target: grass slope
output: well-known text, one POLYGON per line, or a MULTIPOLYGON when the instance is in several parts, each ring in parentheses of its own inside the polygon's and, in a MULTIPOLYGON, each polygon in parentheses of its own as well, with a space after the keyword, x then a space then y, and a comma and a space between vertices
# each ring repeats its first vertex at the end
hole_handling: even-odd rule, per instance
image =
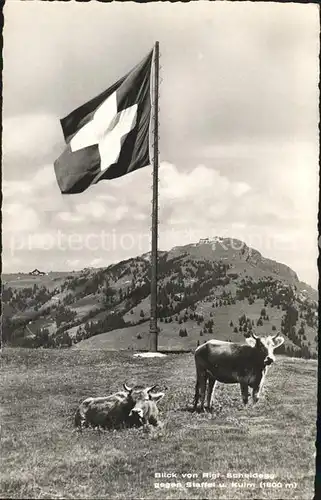
POLYGON ((34 285, 42 286, 46 286, 50 290, 62 284, 67 276, 76 276, 80 273, 68 272, 51 272, 46 275, 42 276, 35 276, 23 273, 7 274, 2 274, 1 276, 3 283, 15 289, 19 289, 28 287, 32 287, 34 285))
MULTIPOLYGON (((180 324, 175 319, 170 323, 159 322, 160 332, 158 340, 160 349, 171 350, 184 350, 195 349, 198 341, 202 343, 211 338, 222 340, 231 340, 237 342, 244 341, 244 334, 240 332, 234 333, 234 326, 239 326, 239 317, 245 313, 247 317, 254 320, 256 334, 264 336, 280 332, 283 311, 274 307, 264 307, 269 316, 269 321, 264 321, 262 326, 257 326, 256 322, 264 305, 264 301, 259 299, 250 306, 247 301, 241 302, 227 306, 212 308, 212 301, 201 301, 197 303, 196 312, 204 316, 205 323, 212 318, 214 322, 213 333, 200 336, 200 331, 204 329, 204 321, 199 325, 194 321, 188 320, 180 324), (186 327, 188 337, 179 337, 179 330, 186 327), (276 326, 276 331, 272 331, 272 325, 276 326), (229 326, 232 319, 233 327, 229 326)), ((81 349, 105 349, 109 350, 130 349, 148 349, 149 320, 141 324, 111 331, 97 335, 82 341, 73 347, 81 349), (136 337, 140 335, 141 339, 136 337)), ((294 345, 291 341, 286 338, 286 345, 294 345)), ((183 316, 182 312, 177 316, 183 316)))
POLYGON ((268 374, 262 400, 256 407, 242 408, 238 386, 218 385, 213 415, 194 414, 187 410, 193 398, 195 380, 193 354, 169 355, 164 359, 134 359, 129 352, 84 351, 79 349, 67 350, 34 350, 4 349, 2 360, 1 395, 1 443, 2 457, 0 497, 11 498, 70 498, 161 499, 166 498, 255 499, 309 499, 313 497, 316 406, 316 362, 286 358, 279 358, 268 374), (164 426, 163 430, 147 433, 141 429, 99 433, 89 430, 80 435, 73 431, 73 414, 79 402, 87 396, 107 394, 120 389, 122 382, 156 384, 167 391, 159 406, 164 426), (256 473, 275 474, 274 482, 283 484, 278 488, 260 488, 258 479, 244 481, 253 484, 237 487, 226 477, 226 473, 256 473), (207 489, 188 488, 181 473, 196 473, 200 478, 203 472, 221 473, 221 477, 216 487, 207 489), (158 489, 154 482, 182 482, 181 489, 158 489), (179 478, 172 480, 156 480, 154 474, 163 472, 176 472, 179 478), (296 483, 296 488, 286 488, 285 483, 296 483))

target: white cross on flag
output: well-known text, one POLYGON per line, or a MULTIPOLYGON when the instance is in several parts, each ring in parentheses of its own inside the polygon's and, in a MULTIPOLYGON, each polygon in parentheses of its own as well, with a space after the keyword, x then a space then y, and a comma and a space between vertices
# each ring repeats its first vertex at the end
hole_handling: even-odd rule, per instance
POLYGON ((150 93, 153 50, 135 68, 98 96, 73 111, 66 117, 61 120, 61 124, 67 145, 65 150, 59 158, 54 163, 55 171, 60 191, 65 194, 81 193, 91 185, 96 183, 103 179, 112 179, 121 176, 150 164, 149 149, 149 141, 151 106, 150 93))

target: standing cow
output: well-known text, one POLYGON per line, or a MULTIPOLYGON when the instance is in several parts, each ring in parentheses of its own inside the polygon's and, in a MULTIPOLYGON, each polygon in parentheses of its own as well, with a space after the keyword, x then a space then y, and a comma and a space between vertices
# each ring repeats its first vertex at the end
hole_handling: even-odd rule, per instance
POLYGON ((249 386, 253 389, 252 393, 253 403, 258 401, 268 367, 275 361, 274 350, 284 343, 284 338, 277 334, 275 336, 259 337, 252 333, 250 337, 245 339, 247 344, 241 344, 216 340, 210 340, 196 349, 195 353, 196 375, 197 379, 196 382, 194 404, 194 411, 196 411, 198 402, 200 397, 201 403, 201 411, 204 411, 204 406, 206 387, 208 381, 207 405, 209 410, 211 407, 212 395, 216 382, 229 383, 239 383, 244 404, 248 404, 249 390, 249 386))
POLYGON ((148 423, 154 426, 159 426, 157 402, 163 398, 164 393, 153 393, 152 391, 157 385, 147 388, 137 385, 131 388, 124 384, 125 392, 118 392, 109 396, 96 398, 90 397, 83 401, 77 410, 75 416, 75 426, 81 430, 84 427, 95 427, 107 429, 117 429, 125 427, 141 426, 148 423))

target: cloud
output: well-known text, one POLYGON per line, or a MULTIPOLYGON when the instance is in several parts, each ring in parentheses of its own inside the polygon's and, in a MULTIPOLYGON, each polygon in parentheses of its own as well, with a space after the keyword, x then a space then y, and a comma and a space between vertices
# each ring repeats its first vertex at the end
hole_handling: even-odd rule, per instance
POLYGON ((93 201, 89 201, 89 202, 78 204, 75 207, 76 212, 85 216, 89 222, 92 218, 99 220, 103 220, 107 223, 113 223, 118 222, 126 218, 130 218, 130 213, 128 205, 120 204, 118 206, 108 209, 105 203, 101 202, 93 201))
POLYGON ((56 177, 54 172, 54 168, 52 164, 51 164, 43 166, 39 169, 38 170, 31 181, 32 186, 36 189, 42 188, 46 186, 55 185, 56 183, 56 177))
POLYGON ((28 167, 27 174, 34 165, 54 159, 53 148, 58 144, 63 145, 63 137, 58 117, 50 114, 40 113, 31 114, 17 115, 4 118, 3 123, 3 149, 4 171, 6 175, 10 175, 10 169, 17 164, 19 168, 22 163, 24 167, 20 171, 20 176, 25 176, 26 166, 28 167))
POLYGON ((2 257, 3 258, 5 259, 6 268, 9 270, 12 269, 20 269, 24 262, 22 258, 15 257, 11 255, 8 251, 9 250, 4 250, 2 257))
POLYGON ((70 270, 76 269, 80 269, 82 267, 80 259, 67 259, 65 262, 65 263, 70 270))
POLYGON ((90 266, 93 267, 98 267, 104 263, 102 262, 104 262, 102 258, 95 258, 97 259, 93 259, 90 263, 90 266))
POLYGON ((3 233, 15 233, 32 231, 38 228, 40 224, 40 219, 37 213, 33 208, 27 207, 21 203, 14 203, 10 204, 6 204, 2 209, 3 213, 3 233))
POLYGON ((147 213, 134 213, 133 215, 133 219, 137 221, 144 221, 148 219, 149 218, 149 214, 147 213))
POLYGON ((247 183, 243 182, 234 182, 232 186, 232 190, 233 194, 237 197, 241 197, 242 196, 246 193, 251 190, 251 188, 247 183))
POLYGON ((52 213, 54 214, 62 208, 68 202, 59 195, 54 172, 53 165, 47 164, 35 169, 34 173, 24 180, 7 180, 3 179, 2 183, 3 197, 4 226, 3 231, 12 233, 15 232, 40 229, 40 224, 46 222, 52 213))
POLYGON ((179 171, 175 165, 166 162, 162 162, 160 170, 160 192, 161 216, 162 221, 172 224, 184 224, 188 226, 207 223, 221 217, 225 216, 232 205, 247 193, 251 191, 251 186, 244 182, 231 182, 227 177, 222 175, 216 170, 203 165, 198 165, 189 172, 179 171))
POLYGON ((85 204, 77 204, 75 208, 78 213, 86 216, 93 217, 99 219, 103 217, 106 213, 106 208, 104 204, 100 202, 96 202, 92 201, 85 204))
POLYGON ((71 223, 78 222, 83 222, 85 219, 85 217, 81 215, 74 214, 69 212, 60 212, 57 214, 57 218, 65 222, 73 222, 71 223))
POLYGON ((175 199, 187 200, 191 198, 197 201, 198 197, 214 199, 219 196, 220 197, 232 190, 236 196, 240 196, 251 189, 249 185, 243 182, 237 182, 231 183, 227 177, 220 174, 220 172, 204 165, 198 165, 189 172, 179 171, 175 165, 162 161, 160 169, 160 196, 170 200, 175 199))
POLYGON ((53 165, 50 164, 39 167, 34 173, 24 180, 3 180, 3 184, 2 182, 4 196, 7 198, 21 195, 22 192, 25 195, 32 194, 35 192, 56 184, 56 180, 53 165))
MULTIPOLYGON (((272 248, 267 247, 266 239, 261 243, 262 233, 271 234, 279 240, 279 234, 289 235, 291 230, 302 227, 298 220, 306 221, 305 230, 298 233, 306 240, 305 253, 311 255, 311 215, 296 211, 292 200, 287 198, 279 185, 268 189, 254 188, 247 182, 234 180, 203 163, 185 171, 168 162, 161 162, 159 171, 160 247, 165 249, 178 244, 191 243, 202 237, 220 235, 237 237, 255 245, 267 256, 272 256, 272 248), (254 234, 254 243, 250 240, 254 234)), ((29 182, 21 181, 6 182, 4 191, 11 193, 10 202, 4 205, 4 233, 15 234, 19 248, 26 232, 33 235, 32 248, 24 247, 30 259, 35 250, 41 253, 49 247, 55 249, 58 263, 58 253, 63 253, 72 262, 80 260, 72 257, 76 251, 64 243, 73 235, 78 235, 84 242, 89 234, 98 235, 105 230, 111 238, 132 235, 137 231, 146 236, 143 248, 135 235, 136 246, 131 246, 130 254, 137 254, 148 251, 150 231, 151 197, 150 170, 146 168, 127 178, 127 182, 122 189, 110 182, 92 187, 92 192, 83 194, 79 204, 79 197, 63 197, 51 184, 55 182, 50 164, 37 170, 29 182), (63 252, 56 240, 60 230, 65 247, 63 252), (23 202, 19 190, 25 188, 23 202), (72 232, 64 233, 64 227, 70 227, 72 232), (109 190, 108 195, 102 192, 107 186, 109 190), (51 206, 52 211, 42 213, 51 206), (44 216, 48 219, 45 225, 44 216)), ((310 194, 311 185, 294 173, 289 182, 297 193, 300 182, 306 194, 310 194)), ((88 251, 82 260, 68 268, 85 266, 94 261, 88 251)), ((129 254, 122 248, 113 259, 127 258, 129 254)), ((283 258, 284 252, 279 245, 275 254, 283 258)), ((297 235, 289 237, 292 242, 298 239, 297 235)), ((296 263, 292 244, 291 250, 293 254, 292 261, 296 263)), ((98 260, 93 266, 105 265, 98 260)), ((4 246, 11 240, 4 238, 4 246)))
POLYGON ((21 196, 21 194, 31 193, 32 191, 32 186, 29 182, 25 181, 9 181, 3 180, 2 183, 2 188, 3 194, 5 198, 8 198, 17 194, 21 196))
POLYGON ((100 200, 102 200, 108 202, 115 203, 117 202, 117 198, 114 196, 106 194, 101 194, 96 197, 96 198, 100 200))
MULTIPOLYGON (((161 158, 169 162, 161 164, 159 175, 160 237, 174 226, 176 232, 171 241, 174 246, 186 240, 182 231, 189 230, 195 239, 222 231, 255 227, 255 231, 291 234, 296 227, 306 243, 304 248, 289 251, 289 261, 297 255, 303 266, 313 266, 310 250, 316 229, 318 173, 318 74, 319 28, 317 7, 276 3, 191 2, 179 5, 168 2, 145 4, 113 2, 107 8, 99 3, 87 5, 35 2, 7 2, 5 12, 3 139, 3 180, 4 202, 21 207, 4 216, 7 231, 31 226, 44 233, 65 228, 84 233, 115 230, 118 235, 150 231, 152 168, 146 168, 119 179, 99 183, 81 195, 62 196, 54 179, 53 161, 63 151, 64 143, 59 119, 103 90, 128 71, 153 46, 156 31, 161 46, 163 83, 160 90, 160 142, 161 158)), ((65 258, 74 259, 72 253, 55 251, 49 261, 63 267, 65 258)), ((40 250, 25 257, 34 264, 41 254, 40 250)), ((89 251, 80 262, 85 266, 94 258, 89 251)), ((117 250, 110 258, 118 260, 126 254, 117 250)), ((282 259, 285 254, 280 249, 278 256, 282 259)))

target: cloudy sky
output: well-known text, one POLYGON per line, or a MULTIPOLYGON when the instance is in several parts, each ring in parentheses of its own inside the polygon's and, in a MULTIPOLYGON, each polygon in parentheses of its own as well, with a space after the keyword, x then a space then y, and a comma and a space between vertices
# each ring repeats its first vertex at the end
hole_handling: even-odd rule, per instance
POLYGON ((5 5, 4 48, 3 159, 3 268, 4 272, 29 271, 36 267, 45 270, 69 270, 92 266, 103 266, 150 250, 151 171, 148 167, 117 180, 101 182, 80 195, 61 195, 55 180, 53 162, 63 150, 64 144, 59 119, 106 88, 140 61, 159 39, 161 54, 160 125, 160 250, 195 241, 200 238, 218 235, 239 238, 261 251, 263 255, 287 264, 297 272, 300 278, 313 286, 317 286, 318 100, 318 73, 319 27, 317 5, 307 5, 245 2, 204 2, 154 4, 120 3, 9 2, 5 5))

